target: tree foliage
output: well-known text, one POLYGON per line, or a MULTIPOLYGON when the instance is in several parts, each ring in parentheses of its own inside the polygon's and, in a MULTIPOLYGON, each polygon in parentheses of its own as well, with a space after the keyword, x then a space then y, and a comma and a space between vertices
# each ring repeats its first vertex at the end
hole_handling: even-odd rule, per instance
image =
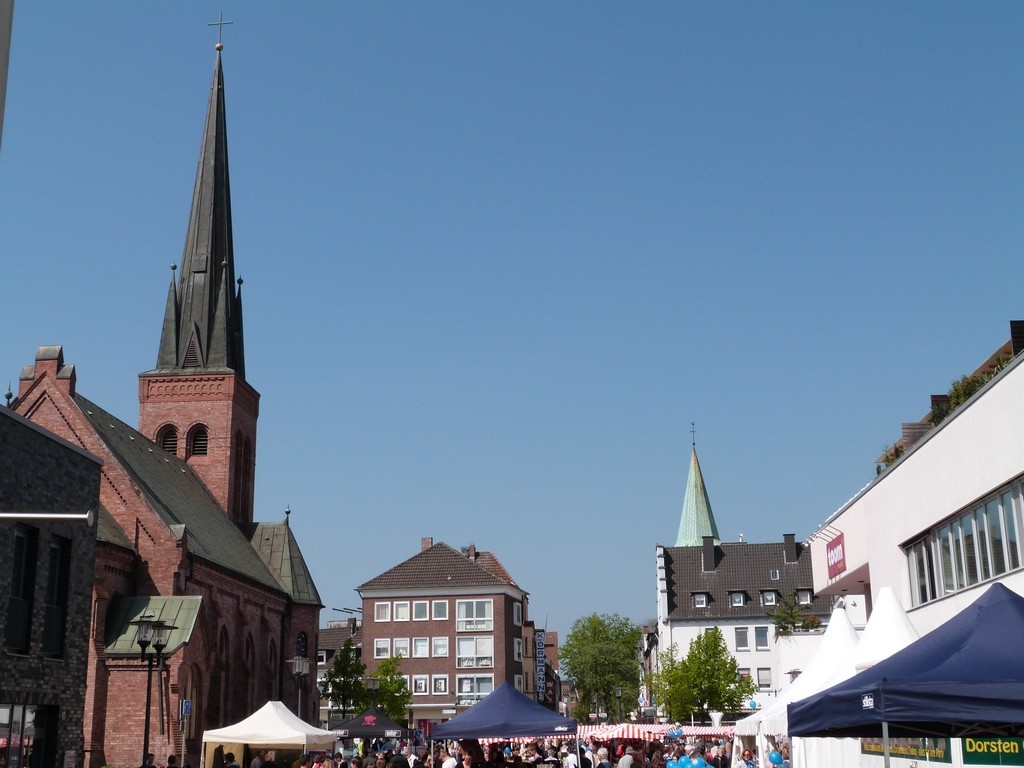
POLYGON ((616 696, 616 689, 621 689, 623 718, 632 710, 640 685, 640 671, 639 656, 641 628, 617 614, 607 615, 592 614, 575 621, 559 651, 560 664, 567 675, 575 681, 580 697, 574 716, 585 721, 595 696, 601 710, 617 718, 620 698, 616 696))
MULTIPOLYGON (((371 675, 379 681, 379 687, 375 695, 375 703, 390 717, 397 722, 406 722, 408 714, 408 708, 411 701, 411 693, 401 672, 401 656, 395 656, 381 660, 371 675)), ((367 698, 363 704, 364 708, 371 703, 367 691, 367 698)))
POLYGON ((656 700, 669 720, 680 721, 695 715, 706 716, 709 711, 734 712, 740 709, 745 698, 754 693, 756 688, 750 677, 740 678, 736 660, 729 651, 721 631, 716 627, 702 633, 692 640, 685 658, 680 658, 678 648, 675 644, 659 655, 659 671, 652 676, 651 684, 656 700))
POLYGON ((776 640, 780 637, 790 636, 796 631, 806 631, 820 627, 821 623, 820 619, 811 613, 812 606, 800 604, 798 597, 794 590, 790 595, 781 597, 778 605, 774 611, 768 612, 774 626, 776 640))
POLYGON ((322 697, 331 702, 332 707, 341 711, 342 720, 348 719, 350 713, 355 716, 356 702, 362 702, 367 698, 362 678, 366 666, 360 662, 352 639, 348 638, 342 648, 337 650, 333 658, 333 665, 326 673, 320 683, 322 697))

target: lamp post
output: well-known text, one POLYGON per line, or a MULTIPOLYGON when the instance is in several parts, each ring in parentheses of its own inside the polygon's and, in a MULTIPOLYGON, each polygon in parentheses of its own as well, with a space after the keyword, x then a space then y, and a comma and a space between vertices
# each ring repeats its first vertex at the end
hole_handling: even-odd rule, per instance
POLYGON ((152 673, 155 665, 162 669, 163 659, 163 652, 167 645, 171 630, 177 628, 157 619, 156 614, 148 613, 129 623, 137 627, 137 643, 140 648, 140 660, 147 665, 146 698, 144 720, 144 731, 142 761, 140 765, 144 766, 148 764, 150 727, 151 721, 151 703, 152 673), (148 654, 147 650, 152 645, 153 653, 148 654))
POLYGON ((366 678, 366 688, 370 697, 371 707, 375 707, 377 695, 380 686, 380 682, 379 678, 373 677, 366 678))
POLYGON ((297 656, 289 660, 296 680, 298 692, 297 711, 297 715, 303 719, 302 708, 302 691, 304 683, 309 671, 309 667, 310 663, 308 658, 297 656))
POLYGON ((595 714, 596 724, 600 725, 601 722, 600 717, 600 713, 599 706, 598 697, 595 693, 592 697, 592 703, 594 710, 595 714))
POLYGON ((621 686, 617 686, 614 690, 615 696, 617 700, 618 718, 618 722, 622 723, 622 690, 621 686))

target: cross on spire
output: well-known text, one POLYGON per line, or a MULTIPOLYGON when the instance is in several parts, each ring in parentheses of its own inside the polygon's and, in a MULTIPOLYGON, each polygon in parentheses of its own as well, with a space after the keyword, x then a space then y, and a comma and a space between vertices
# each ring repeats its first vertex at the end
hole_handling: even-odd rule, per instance
POLYGON ((696 431, 695 426, 695 422, 691 422, 691 435, 692 445, 695 449, 695 437, 696 431))
POLYGON ((226 25, 233 24, 233 21, 223 21, 223 13, 221 10, 218 21, 208 23, 208 26, 218 26, 218 35, 217 50, 221 50, 223 48, 222 39, 222 34, 223 26, 226 25))

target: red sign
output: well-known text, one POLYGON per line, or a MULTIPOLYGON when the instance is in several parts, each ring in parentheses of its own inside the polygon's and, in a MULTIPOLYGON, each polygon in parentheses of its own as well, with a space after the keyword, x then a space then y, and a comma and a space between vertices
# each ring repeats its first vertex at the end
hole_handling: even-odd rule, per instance
POLYGON ((827 571, 829 579, 834 578, 846 570, 844 534, 840 533, 836 538, 829 542, 826 546, 827 571))

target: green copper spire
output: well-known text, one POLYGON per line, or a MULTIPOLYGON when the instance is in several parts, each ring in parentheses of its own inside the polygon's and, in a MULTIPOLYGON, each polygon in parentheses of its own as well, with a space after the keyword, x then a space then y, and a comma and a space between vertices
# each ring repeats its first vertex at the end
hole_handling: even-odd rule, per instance
POLYGON ((721 543, 718 531, 694 446, 693 450, 677 539, 675 543, 676 547, 702 546, 704 536, 712 536, 716 545, 721 543))

